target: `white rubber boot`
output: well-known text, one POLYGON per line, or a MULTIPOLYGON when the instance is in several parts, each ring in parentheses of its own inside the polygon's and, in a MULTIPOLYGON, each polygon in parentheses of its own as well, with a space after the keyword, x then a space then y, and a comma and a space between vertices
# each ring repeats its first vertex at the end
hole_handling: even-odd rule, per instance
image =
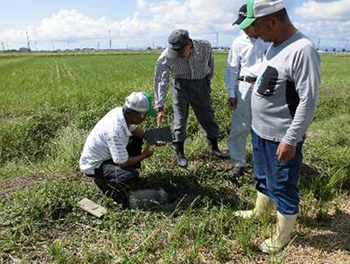
POLYGON ((297 214, 291 215, 287 215, 277 212, 277 219, 276 234, 271 238, 266 240, 261 244, 259 248, 265 253, 276 253, 280 251, 290 242, 291 238, 291 234, 293 230, 297 218, 297 214))
POLYGON ((264 194, 260 192, 257 192, 257 197, 255 207, 253 210, 244 210, 235 212, 234 215, 242 218, 247 219, 254 217, 255 218, 259 218, 263 217, 264 214, 266 214, 270 213, 271 208, 273 204, 273 202, 269 197, 264 194))

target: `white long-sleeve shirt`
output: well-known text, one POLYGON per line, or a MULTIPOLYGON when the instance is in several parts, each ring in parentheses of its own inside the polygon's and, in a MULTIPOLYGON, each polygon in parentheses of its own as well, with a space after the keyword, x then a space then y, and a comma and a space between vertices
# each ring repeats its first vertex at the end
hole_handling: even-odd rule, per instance
POLYGON ((235 89, 238 88, 238 76, 245 76, 256 77, 261 66, 262 61, 264 55, 271 43, 265 43, 262 39, 258 38, 250 38, 243 32, 240 36, 236 38, 233 42, 228 56, 227 63, 225 79, 225 84, 228 90, 228 94, 230 98, 235 97, 235 89))

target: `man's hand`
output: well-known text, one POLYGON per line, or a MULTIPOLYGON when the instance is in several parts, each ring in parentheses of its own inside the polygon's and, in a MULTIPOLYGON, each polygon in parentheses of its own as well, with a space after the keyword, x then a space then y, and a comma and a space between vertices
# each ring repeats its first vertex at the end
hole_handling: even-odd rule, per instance
POLYGON ((158 113, 157 116, 157 125, 158 127, 161 126, 162 122, 164 121, 166 116, 165 112, 165 108, 163 107, 161 108, 160 108, 158 113))
POLYGON ((142 151, 142 156, 143 154, 144 158, 148 158, 153 155, 154 151, 149 148, 151 147, 147 144, 143 152, 142 151))
POLYGON ((285 163, 289 161, 295 156, 296 152, 296 146, 293 146, 286 143, 282 141, 279 145, 276 152, 277 157, 280 162, 284 162, 285 163))
POLYGON ((232 110, 236 109, 237 99, 234 97, 230 98, 228 100, 228 107, 232 110))
POLYGON ((156 141, 156 144, 154 144, 158 147, 165 146, 167 142, 161 141, 156 141))

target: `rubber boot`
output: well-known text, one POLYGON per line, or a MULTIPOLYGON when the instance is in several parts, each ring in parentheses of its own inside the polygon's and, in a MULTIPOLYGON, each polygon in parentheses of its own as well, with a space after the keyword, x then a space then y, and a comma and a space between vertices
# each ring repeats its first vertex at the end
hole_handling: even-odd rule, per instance
POLYGON ((174 147, 177 155, 177 165, 181 167, 186 168, 188 164, 188 162, 184 154, 184 142, 173 142, 174 147))
POLYGON ((255 207, 253 210, 248 210, 236 211, 233 215, 246 219, 253 218, 253 217, 258 219, 264 217, 268 216, 271 211, 273 205, 273 201, 266 195, 260 192, 257 192, 257 195, 255 207))
POLYGON ((271 238, 266 240, 261 244, 259 248, 265 253, 276 253, 280 251, 290 242, 291 238, 291 234, 294 228, 295 223, 297 218, 297 214, 291 215, 287 215, 277 212, 277 219, 276 234, 271 238))
POLYGON ((229 159, 230 157, 230 155, 226 153, 221 152, 218 147, 218 143, 217 139, 207 139, 209 147, 209 151, 210 155, 214 156, 221 159, 229 159))

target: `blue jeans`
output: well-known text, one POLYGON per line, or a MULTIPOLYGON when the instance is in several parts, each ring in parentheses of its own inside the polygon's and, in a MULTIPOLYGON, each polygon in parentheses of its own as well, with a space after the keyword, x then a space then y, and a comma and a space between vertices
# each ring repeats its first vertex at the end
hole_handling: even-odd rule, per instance
POLYGON ((257 135, 253 130, 252 133, 253 156, 254 170, 254 176, 256 183, 256 189, 260 192, 270 197, 277 205, 277 211, 283 214, 297 214, 299 211, 299 204, 300 200, 299 196, 298 181, 303 158, 302 153, 302 148, 303 142, 298 142, 296 149, 296 153, 293 159, 285 163, 280 162, 277 157, 276 152, 279 144, 280 143, 263 139, 257 135))

